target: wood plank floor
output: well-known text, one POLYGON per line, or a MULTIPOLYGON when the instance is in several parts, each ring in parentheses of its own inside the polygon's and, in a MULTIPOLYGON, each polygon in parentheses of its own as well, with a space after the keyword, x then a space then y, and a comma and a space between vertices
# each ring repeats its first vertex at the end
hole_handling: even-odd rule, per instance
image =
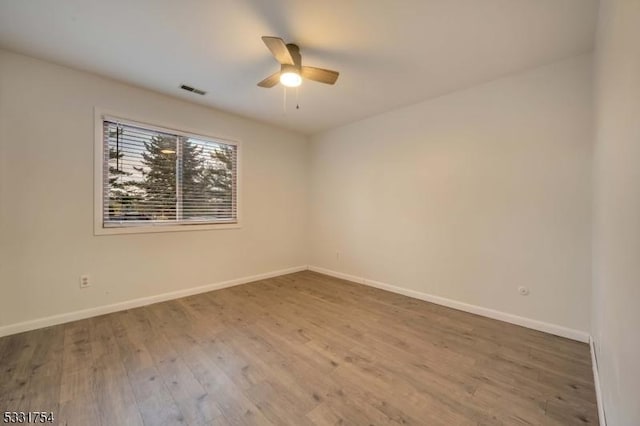
POLYGON ((59 425, 249 425, 334 425, 409 424, 420 425, 536 425, 597 424, 597 412, 588 345, 580 343, 307 271, 7 337, 0 339, 0 411, 53 411, 59 425))

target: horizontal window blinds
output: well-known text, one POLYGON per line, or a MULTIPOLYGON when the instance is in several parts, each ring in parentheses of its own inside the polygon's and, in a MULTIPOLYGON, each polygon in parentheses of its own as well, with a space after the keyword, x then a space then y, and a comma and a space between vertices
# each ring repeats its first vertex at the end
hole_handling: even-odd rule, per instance
POLYGON ((103 119, 103 228, 114 227, 182 224, 237 223, 237 145, 157 128, 150 128, 140 125, 103 119))

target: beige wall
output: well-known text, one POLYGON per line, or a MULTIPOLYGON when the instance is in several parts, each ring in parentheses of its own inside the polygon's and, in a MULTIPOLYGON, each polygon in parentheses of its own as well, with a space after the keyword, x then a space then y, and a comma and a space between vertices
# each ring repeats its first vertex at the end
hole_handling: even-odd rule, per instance
POLYGON ((596 189, 594 215, 594 247, 593 330, 606 417, 609 426, 640 425, 640 310, 638 306, 640 299, 640 0, 603 0, 601 5, 596 54, 596 140, 594 180, 596 189))
POLYGON ((589 331, 590 286, 592 119, 592 56, 585 55, 380 115, 314 136, 311 147, 310 224, 311 235, 310 264, 328 269, 582 331, 589 331), (519 296, 517 286, 530 287, 530 296, 519 296))
POLYGON ((0 327, 20 322, 218 282, 306 264, 307 137, 67 68, 0 50, 0 327), (159 124, 170 123, 241 141, 243 174, 243 229, 104 236, 93 236, 93 174, 94 106, 148 118, 159 124), (79 290, 79 274, 91 274, 93 287, 79 290))

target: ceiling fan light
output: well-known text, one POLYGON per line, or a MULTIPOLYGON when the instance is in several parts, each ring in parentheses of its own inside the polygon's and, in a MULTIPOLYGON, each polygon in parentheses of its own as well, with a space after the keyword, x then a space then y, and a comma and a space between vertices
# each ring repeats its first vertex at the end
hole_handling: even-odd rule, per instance
POLYGON ((299 87, 302 81, 301 75, 295 72, 287 71, 289 72, 285 72, 281 73, 280 77, 280 81, 284 86, 289 87, 299 87))

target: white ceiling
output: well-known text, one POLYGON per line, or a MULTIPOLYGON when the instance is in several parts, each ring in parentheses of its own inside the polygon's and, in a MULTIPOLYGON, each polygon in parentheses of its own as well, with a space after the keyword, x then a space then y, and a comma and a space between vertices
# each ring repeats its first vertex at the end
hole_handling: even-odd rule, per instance
MULTIPOLYGON (((310 134, 449 92, 592 50, 598 0, 207 0, 0 0, 0 46, 9 49, 104 75, 140 86, 310 134), (338 70, 341 74, 336 87, 304 81, 299 94, 300 110, 292 102, 283 113, 283 90, 281 86, 270 89, 258 88, 255 83, 280 68, 260 40, 261 35, 278 36, 300 45, 304 64, 338 70), (182 91, 178 87, 182 82, 207 91, 204 97, 182 91)), ((294 102, 295 92, 289 89, 288 98, 294 102)))

